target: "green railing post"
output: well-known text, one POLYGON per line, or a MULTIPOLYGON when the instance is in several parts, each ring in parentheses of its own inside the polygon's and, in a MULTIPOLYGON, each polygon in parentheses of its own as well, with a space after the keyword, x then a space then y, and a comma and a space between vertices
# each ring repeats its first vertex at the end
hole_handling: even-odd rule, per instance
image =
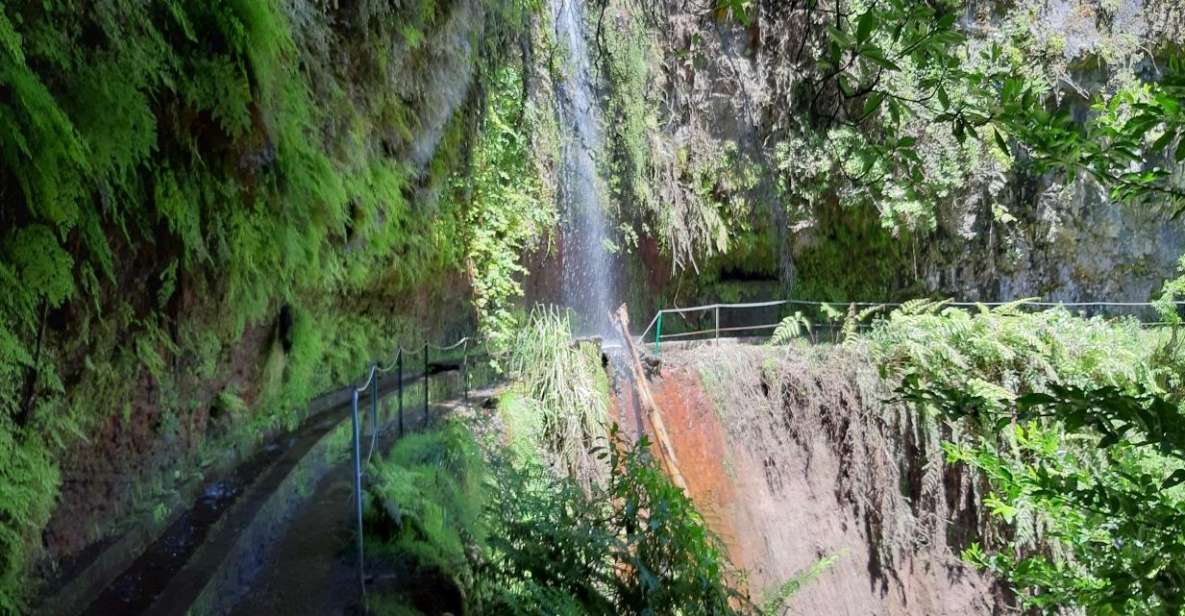
POLYGON ((660 308, 657 318, 656 328, 655 347, 655 354, 660 356, 660 342, 662 330, 663 313, 660 308))
POLYGON ((462 372, 463 398, 466 405, 468 405, 469 399, 468 364, 468 342, 467 340, 463 342, 463 359, 461 368, 462 372))

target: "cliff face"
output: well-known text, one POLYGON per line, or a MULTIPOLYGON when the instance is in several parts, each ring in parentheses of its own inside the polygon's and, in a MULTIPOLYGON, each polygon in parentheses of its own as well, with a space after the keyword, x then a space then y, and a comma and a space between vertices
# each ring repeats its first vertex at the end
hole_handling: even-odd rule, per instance
MULTIPOLYGON (((744 21, 728 17, 730 13, 676 2, 646 9, 627 2, 604 2, 590 29, 603 45, 602 72, 611 144, 604 155, 615 180, 615 203, 625 221, 660 243, 668 262, 654 264, 694 272, 664 290, 669 294, 697 288, 705 295, 728 295, 728 283, 753 279, 776 280, 797 296, 808 298, 878 300, 929 292, 990 301, 1038 295, 1055 300, 1143 301, 1155 294, 1185 249, 1185 234, 1154 206, 1118 206, 1093 180, 1033 175, 1022 160, 1003 160, 988 139, 959 144, 948 130, 917 117, 905 129, 920 144, 926 183, 936 197, 928 202, 912 201, 891 190, 878 199, 836 182, 848 161, 834 152, 861 138, 814 116, 828 95, 804 89, 822 52, 801 7, 774 2, 753 2, 744 21)), ((1185 14, 1176 2, 1059 0, 1055 2, 970 2, 959 23, 970 36, 965 46, 968 59, 993 42, 1018 57, 1032 80, 1050 83, 1049 97, 1081 119, 1090 113, 1091 97, 1124 88, 1138 75, 1154 76, 1163 55, 1185 40, 1185 14)))
MULTIPOLYGON (((86 399, 92 374, 67 360, 60 365, 68 378, 82 381, 66 391, 61 404, 75 405, 87 414, 85 437, 58 456, 61 486, 52 515, 42 533, 46 555, 53 560, 68 558, 89 544, 122 529, 127 517, 167 511, 179 504, 176 487, 234 460, 235 448, 247 454, 257 439, 300 418, 306 399, 361 374, 365 362, 392 347, 390 342, 461 329, 473 316, 464 308, 451 313, 434 310, 437 305, 465 306, 470 289, 461 272, 445 267, 432 286, 391 282, 392 272, 412 280, 427 273, 423 260, 384 256, 358 267, 372 247, 392 241, 366 217, 382 217, 407 228, 411 237, 423 231, 416 219, 454 216, 437 203, 441 179, 429 164, 443 165, 459 151, 456 138, 446 135, 473 121, 472 88, 486 13, 480 3, 462 0, 440 5, 415 42, 383 31, 387 15, 337 14, 297 3, 280 12, 296 46, 292 51, 308 69, 307 86, 313 106, 349 99, 354 104, 326 111, 319 135, 329 143, 362 138, 362 149, 329 161, 343 177, 359 164, 403 170, 407 178, 383 188, 402 191, 411 213, 398 211, 392 202, 374 204, 368 213, 349 196, 344 208, 363 223, 347 222, 345 234, 313 249, 339 253, 364 283, 321 284, 328 263, 277 263, 271 275, 283 280, 288 266, 309 268, 275 287, 258 280, 258 304, 249 308, 220 293, 233 273, 199 265, 177 271, 177 294, 166 304, 163 319, 177 332, 161 341, 130 326, 127 339, 85 348, 122 357, 130 342, 159 354, 164 364, 159 371, 134 360, 117 364, 110 375, 128 381, 98 398, 86 399), (400 117, 382 118, 384 100, 401 101, 400 117), (376 122, 363 132, 345 125, 352 119, 376 122), (369 32, 384 43, 352 40, 369 32), (190 336, 201 336, 204 347, 193 348, 190 336), (393 89, 382 97, 369 90, 380 87, 393 89), (228 317, 243 324, 225 329, 228 317)), ((268 175, 286 154, 264 120, 255 128, 263 149, 244 150, 240 157, 263 160, 257 173, 268 175)), ((123 277, 153 276, 158 263, 117 263, 123 277)), ((137 303, 156 289, 129 281, 124 299, 137 303)), ((308 242, 322 232, 308 227, 286 241, 308 242)), ((249 259, 255 247, 241 246, 226 260, 249 259)), ((50 337, 71 336, 74 323, 50 337)), ((169 241, 167 234, 136 241, 169 241)), ((148 307, 143 318, 153 321, 158 316, 148 307)), ((67 304, 72 315, 84 311, 67 304)), ((163 128, 157 139, 170 137, 163 128)), ((184 204, 200 211, 200 203, 184 204)))
MULTIPOLYGON (((946 465, 941 445, 942 427, 908 409, 883 402, 892 394, 870 365, 866 352, 858 347, 761 347, 729 345, 664 351, 661 368, 648 384, 669 432, 688 491, 712 531, 726 544, 730 560, 743 570, 751 597, 763 605, 787 593, 788 583, 798 581, 785 604, 788 613, 993 614, 1009 609, 1010 597, 1006 589, 960 560, 959 551, 991 533, 980 513, 984 486, 966 468, 946 465)), ((629 430, 643 430, 627 392, 618 398, 618 420, 629 430)))
POLYGON ((266 435, 298 421, 309 398, 358 376, 367 362, 401 343, 471 331, 474 318, 465 260, 467 204, 449 194, 451 177, 462 172, 485 102, 488 73, 503 62, 529 19, 529 8, 512 1, 436 0, 402 4, 286 1, 271 2, 70 4, 8 3, 0 8, 0 275, 0 493, 7 495, 0 509, 0 611, 14 609, 31 562, 44 561, 49 568, 119 530, 131 515, 166 514, 178 503, 177 487, 247 452, 266 435))
POLYGON ((936 233, 937 241, 926 250, 921 273, 928 288, 958 296, 979 299, 1008 299, 1037 296, 1066 301, 1145 301, 1159 295, 1163 281, 1176 275, 1178 259, 1185 253, 1185 235, 1180 225, 1169 221, 1166 211, 1113 204, 1094 182, 1083 180, 1066 185, 1055 182, 1037 182, 1032 193, 1017 187, 1004 197, 1016 220, 1002 225, 983 210, 953 207, 948 215, 940 218, 943 228, 936 233))

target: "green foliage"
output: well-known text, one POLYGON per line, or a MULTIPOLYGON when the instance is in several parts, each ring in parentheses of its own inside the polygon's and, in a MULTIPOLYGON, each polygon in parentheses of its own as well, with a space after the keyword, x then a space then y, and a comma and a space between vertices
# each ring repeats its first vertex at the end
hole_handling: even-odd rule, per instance
POLYGON ((401 439, 385 459, 374 462, 370 468, 368 531, 379 540, 384 549, 411 556, 422 566, 435 569, 453 577, 461 586, 468 587, 474 583, 469 566, 468 545, 485 543, 485 529, 481 520, 482 509, 487 499, 484 465, 473 437, 461 423, 450 422, 443 428, 433 432, 409 435, 401 439))
MULTIPOLYGON (((1185 152, 1181 52, 1163 44, 1173 38, 1135 32, 1117 4, 1017 2, 991 10, 951 0, 919 4, 905 0, 848 0, 834 3, 805 2, 777 11, 756 9, 753 2, 719 1, 698 10, 727 22, 713 31, 660 22, 670 16, 634 9, 635 3, 608 2, 615 26, 598 35, 609 57, 610 108, 632 108, 672 90, 680 96, 655 103, 674 106, 682 147, 709 159, 725 141, 710 122, 724 120, 719 105, 726 105, 757 131, 760 145, 748 144, 743 155, 760 162, 757 182, 731 180, 746 175, 738 165, 717 173, 713 195, 769 202, 773 215, 747 221, 744 212, 725 219, 724 237, 744 236, 745 225, 772 230, 780 245, 794 237, 793 248, 777 246, 783 261, 776 274, 804 297, 840 300, 856 297, 883 297, 909 283, 903 274, 912 263, 916 280, 919 242, 934 233, 947 208, 980 207, 1002 225, 1017 222, 1005 205, 1009 179, 1039 182, 1091 178, 1115 201, 1178 209, 1184 193, 1172 167, 1185 152), (1052 38, 1067 36, 1041 20, 1047 11, 1071 13, 1088 28, 1109 31, 1102 44, 1076 42, 1095 56, 1055 58, 1048 51, 1052 38), (772 59, 758 89, 747 92, 748 69, 738 72, 730 58, 745 30, 772 59), (648 23, 655 34, 641 44, 623 45, 618 40, 631 31, 631 19, 648 23), (879 236, 864 225, 835 226, 833 209, 857 221, 871 211, 883 232, 879 236), (641 49, 647 65, 678 68, 634 78, 632 50, 641 49), (1104 84, 1088 79, 1092 93, 1075 84, 1088 62, 1106 73, 1104 84), (701 97, 704 75, 727 85, 701 97), (666 55, 656 62, 648 46, 657 41, 666 55), (1076 101, 1094 97, 1088 113, 1076 101), (764 190, 772 181, 778 194, 764 190), (842 268, 857 263, 858 272, 842 268)), ((673 148, 661 129, 629 127, 626 122, 643 114, 620 114, 621 121, 611 125, 626 145, 613 151, 626 202, 647 216, 643 229, 660 238, 678 267, 719 250, 711 220, 679 198, 678 189, 703 185, 691 166, 666 173, 661 163, 673 148), (696 238, 697 242, 672 242, 681 234, 696 238), (654 216, 648 210, 651 199, 660 203, 654 216)), ((753 259, 752 272, 774 263, 753 259)))
POLYGON ((526 407, 517 414, 519 421, 510 427, 511 432, 526 436, 533 441, 537 451, 543 452, 546 462, 555 466, 563 474, 572 476, 585 485, 604 475, 604 464, 589 453, 593 448, 603 446, 608 435, 609 418, 607 377, 601 367, 598 349, 594 344, 573 344, 571 325, 567 314, 554 307, 539 307, 533 310, 525 326, 519 329, 512 341, 506 363, 507 372, 515 380, 514 391, 519 394, 519 403, 526 407))
MULTIPOLYGON (((1181 275, 1174 279, 1166 280, 1159 296, 1153 302, 1159 316, 1164 323, 1176 327, 1182 325, 1182 320, 1178 312, 1178 304, 1185 296, 1185 275, 1181 275)), ((1185 274, 1185 255, 1178 261, 1178 273, 1185 274)))
POLYGON ((844 317, 843 324, 838 336, 837 341, 847 343, 855 340, 862 324, 863 324, 874 315, 882 310, 884 306, 870 306, 858 311, 855 304, 849 304, 848 311, 844 317))
POLYGON ((778 324, 770 338, 769 344, 774 345, 782 345, 805 334, 810 334, 812 325, 809 319, 803 315, 800 311, 796 311, 795 313, 785 318, 778 324))
POLYGON ((699 140, 693 143, 675 142, 663 133, 660 111, 664 109, 665 71, 663 50, 646 24, 653 10, 639 2, 598 2, 601 10, 616 13, 613 27, 597 28, 598 68, 609 92, 605 105, 607 144, 602 169, 609 183, 627 247, 638 248, 639 236, 653 238, 671 259, 677 271, 688 267, 698 272, 703 259, 744 249, 757 232, 753 201, 746 195, 759 181, 759 168, 738 150, 737 143, 699 140))
POLYGON ((448 574, 462 590, 469 611, 502 614, 728 614, 757 612, 725 582, 729 573, 719 542, 710 534, 689 499, 668 480, 649 455, 649 444, 643 440, 632 447, 618 440, 599 450, 615 470, 606 483, 588 492, 570 479, 557 479, 549 470, 530 462, 510 466, 496 457, 488 475, 475 456, 472 437, 455 423, 439 432, 418 436, 412 445, 398 445, 390 458, 376 465, 377 483, 369 492, 382 511, 369 516, 369 537, 383 553, 411 556, 415 566, 448 574), (473 480, 489 475, 491 484, 480 487, 473 480))
POLYGON ((913 302, 874 323, 868 335, 874 359, 886 374, 897 376, 917 374, 923 381, 992 395, 1001 401, 1037 389, 1050 382, 1084 385, 1123 385, 1139 383, 1154 384, 1162 369, 1147 362, 1161 334, 1143 329, 1133 318, 1108 321, 1098 317, 1088 319, 1074 316, 1063 308, 1028 312, 1022 302, 991 308, 961 309, 933 302, 913 302))
POLYGON ((1182 365, 1179 355, 1162 346, 1165 336, 1140 329, 1134 321, 1077 318, 1060 309, 1025 314, 1024 301, 972 313, 931 301, 910 302, 875 325, 869 335, 874 356, 888 374, 902 376, 901 397, 960 425, 945 448, 950 461, 967 464, 985 475, 993 491, 982 499, 995 521, 1009 530, 968 549, 963 556, 1011 581, 1025 605, 1052 613, 1076 606, 1094 614, 1181 613, 1185 576, 1179 565, 1185 544, 1180 530, 1185 519, 1185 494, 1179 485, 1185 477, 1185 441, 1179 397, 1170 386, 1182 365))
POLYGON ((1051 550, 1024 544, 1020 533, 1011 545, 993 551, 974 544, 963 556, 1013 582, 1027 605, 1051 612, 1075 605, 1093 614, 1178 614, 1185 610, 1185 533, 1185 492, 1179 486, 1185 479, 1185 441, 1180 403, 1151 392, 1128 393, 1116 387, 1084 388, 1052 385, 1047 393, 1026 394, 1006 409, 968 392, 920 387, 916 380, 907 380, 901 390, 907 399, 928 404, 952 418, 972 414, 1001 431, 1011 423, 1018 424, 1006 434, 1012 446, 1005 450, 986 437, 974 445, 946 445, 949 460, 972 465, 990 480, 994 493, 984 501, 994 516, 1012 525, 1024 516, 1036 516, 1051 550))
MULTIPOLYGON (((119 413, 132 425, 129 390, 149 377, 151 402, 162 407, 161 440, 176 437, 185 416, 218 392, 233 369, 253 380, 234 394, 254 401, 250 413, 233 413, 232 441, 244 445, 270 430, 294 424, 309 397, 353 378, 364 361, 388 350, 401 322, 390 313, 419 285, 465 268, 470 243, 508 211, 440 198, 453 171, 464 163, 468 130, 484 101, 465 103, 470 80, 455 78, 477 66, 496 67, 507 61, 510 42, 524 32, 535 1, 500 0, 471 16, 435 0, 399 4, 369 3, 348 11, 317 3, 241 0, 144 2, 57 0, 0 4, 0 277, 0 436, 23 454, 0 470, 20 469, 31 477, 56 476, 57 459, 106 416, 119 413), (295 315, 291 351, 281 349, 274 333, 260 341, 284 305, 295 315), (232 353, 241 343, 262 345, 258 367, 249 353, 232 353), (453 44, 458 34, 474 37, 475 46, 453 44), (446 21, 456 32, 433 38, 446 21)), ((39 497, 11 501, 16 510, 0 519, 0 532, 22 537, 0 567, 0 594, 7 605, 15 598, 56 494, 56 481, 34 481, 39 497)), ((185 441, 201 451, 171 448, 176 463, 230 449, 194 432, 185 441)), ((509 138, 478 161, 488 169, 523 149, 509 138)), ((497 77, 494 115, 504 114, 510 77, 497 77)), ((543 222, 535 204, 514 203, 521 213, 543 222)), ((479 267, 471 274, 496 278, 504 269, 479 267)))
POLYGON ((709 533, 688 497, 672 485, 649 454, 649 444, 645 439, 631 446, 620 441, 614 433, 613 443, 601 451, 613 469, 607 484, 588 495, 569 482, 552 482, 529 471, 502 470, 502 481, 520 487, 512 492, 516 497, 500 499, 492 508, 497 530, 491 533, 498 554, 483 571, 483 587, 478 590, 493 613, 660 614, 722 614, 757 613, 744 597, 726 584, 729 573, 719 541, 709 533))
POLYGON ((838 559, 838 555, 830 555, 821 558, 810 566, 794 574, 785 582, 777 588, 771 591, 761 607, 761 613, 765 616, 773 616, 780 613, 786 603, 803 587, 819 577, 835 564, 838 559))
POLYGON ((807 9, 813 36, 825 36, 825 56, 808 70, 805 86, 812 117, 826 119, 821 131, 811 123, 802 139, 822 147, 823 169, 833 172, 848 191, 876 200, 886 222, 897 228, 933 229, 934 203, 957 192, 966 174, 991 147, 1011 159, 1009 139, 1013 139, 1034 173, 1054 171, 1073 176, 1087 174, 1107 188, 1116 202, 1155 202, 1178 207, 1185 194, 1168 171, 1154 162, 1167 150, 1177 162, 1185 158, 1185 147, 1177 147, 1185 130, 1183 65, 1178 53, 1171 53, 1163 74, 1096 98, 1095 113, 1084 122, 1075 121, 1070 108, 1050 105, 1049 79, 1042 79, 1022 50, 1031 44, 1028 32, 975 49, 958 21, 961 9, 959 2, 940 2, 921 6, 902 0, 860 0, 845 3, 847 11, 819 6, 807 9))
MULTIPOLYGON (((1085 123, 1076 121, 1068 109, 1048 110, 1041 104, 1045 94, 1043 87, 1028 82, 1011 67, 966 76, 979 98, 980 110, 951 105, 938 119, 951 119, 962 130, 972 131, 991 126, 991 135, 1000 149, 1009 154, 1008 138, 1015 138, 1038 173, 1053 171, 1074 175, 1087 174, 1109 190, 1112 200, 1168 206, 1176 216, 1185 210, 1185 191, 1174 178, 1172 171, 1157 164, 1162 155, 1178 163, 1185 161, 1185 66, 1185 60, 1178 53, 1171 53, 1163 75, 1156 81, 1133 84, 1109 96, 1098 96, 1092 105, 1095 112, 1085 123)), ((997 44, 983 52, 987 63, 998 65, 1003 52, 997 44)))
POLYGON ((51 464, 44 449, 19 439, 17 435, 6 429, 0 429, 0 494, 4 495, 0 500, 0 586, 0 613, 20 613, 24 611, 24 595, 18 591, 23 581, 22 576, 25 564, 32 554, 36 553, 37 546, 25 531, 29 528, 40 528, 47 522, 53 506, 53 495, 58 488, 59 478, 56 467, 51 464))
POLYGON ((491 80, 491 92, 487 112, 470 167, 454 177, 453 193, 469 203, 467 216, 467 262, 474 288, 474 303, 484 335, 498 348, 506 345, 516 324, 511 302, 523 294, 518 278, 526 271, 519 262, 520 255, 537 244, 545 232, 555 224, 556 216, 553 203, 543 199, 542 189, 523 129, 525 111, 521 97, 522 82, 519 71, 504 67, 491 80))

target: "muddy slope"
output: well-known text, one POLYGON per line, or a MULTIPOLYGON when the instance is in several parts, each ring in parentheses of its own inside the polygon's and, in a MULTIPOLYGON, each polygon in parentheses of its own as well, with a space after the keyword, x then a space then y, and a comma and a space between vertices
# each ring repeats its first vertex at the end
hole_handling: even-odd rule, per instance
MULTIPOLYGON (((944 465, 939 425, 916 419, 913 413, 884 401, 892 396, 860 349, 782 348, 727 345, 663 353, 662 367, 649 383, 670 432, 691 495, 714 531, 723 539, 734 562, 747 572, 750 592, 759 601, 822 558, 835 556, 834 563, 790 599, 784 614, 991 614, 1003 611, 1008 601, 1004 590, 960 561, 958 553, 979 534, 978 491, 966 472, 944 465)), ((620 420, 632 429, 638 425, 628 392, 617 399, 620 420)))

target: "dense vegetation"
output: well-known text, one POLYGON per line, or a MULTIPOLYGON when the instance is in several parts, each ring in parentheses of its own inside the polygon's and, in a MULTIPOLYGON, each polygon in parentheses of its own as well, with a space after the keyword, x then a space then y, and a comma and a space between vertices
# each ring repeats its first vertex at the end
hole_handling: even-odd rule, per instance
MULTIPOLYGON (((463 612, 499 614, 725 614, 758 612, 734 586, 739 581, 726 562, 720 542, 710 533, 686 494, 674 486, 651 456, 648 440, 629 443, 611 427, 605 409, 609 392, 597 357, 571 346, 568 321, 553 311, 538 311, 518 336, 513 355, 515 386, 502 397, 496 421, 474 415, 463 419, 483 436, 478 437, 458 419, 437 431, 401 440, 387 458, 377 463, 368 501, 371 552, 410 566, 412 580, 443 578, 460 589, 463 612), (530 356, 531 364, 517 363, 530 356)), ((414 605, 415 581, 373 599, 379 613, 404 614, 441 606, 414 605)))
MULTIPOLYGON (((515 41, 527 31, 532 5, 515 1, 475 4, 426 1, 399 4, 288 2, 0 2, 0 237, 0 494, 0 610, 13 610, 57 496, 61 460, 75 443, 114 423, 123 432, 148 421, 162 452, 147 451, 156 467, 137 471, 132 484, 157 482, 167 495, 178 476, 172 467, 203 468, 239 443, 249 446, 264 432, 295 422, 309 397, 354 377, 369 359, 419 335, 407 319, 415 297, 442 297, 450 291, 433 283, 473 271, 479 308, 508 294, 506 254, 518 249, 549 210, 497 196, 498 173, 513 171, 508 153, 526 151, 505 123, 520 72, 502 68, 515 41), (488 104, 491 110, 478 156, 467 155, 488 104), (494 245, 483 234, 508 232, 516 239, 494 245)), ((165 506, 169 501, 135 502, 130 492, 116 497, 122 509, 165 506)), ((464 308, 425 323, 466 322, 472 312, 464 308)))
MULTIPOLYGON (((480 328, 516 386, 502 398, 496 444, 455 425, 406 440, 374 470, 370 501, 372 543, 447 576, 472 606, 492 611, 714 613, 749 609, 705 524, 645 455, 613 439, 599 355, 576 345, 562 313, 522 309, 525 283, 554 250, 563 127, 556 126, 554 83, 567 54, 539 0, 366 2, 161 0, 0 0, 0 517, 0 613, 25 609, 33 566, 78 552, 145 508, 166 512, 179 505, 178 487, 299 421, 311 396, 351 380, 370 359, 437 333, 480 328), (104 497, 102 517, 60 537, 50 520, 65 504, 86 510, 88 496, 64 495, 63 472, 96 450, 113 471, 133 475, 104 497)), ((1179 428, 1185 385, 1178 335, 1148 331, 1133 320, 1092 319, 1017 305, 972 311, 922 301, 888 314, 846 308, 847 301, 925 295, 951 288, 1000 291, 997 255, 1034 268, 1040 259, 1017 248, 1044 215, 1025 200, 1039 193, 1090 194, 1108 208, 1141 208, 1166 226, 1185 209, 1180 166, 1185 159, 1185 17, 1172 2, 1148 2, 1155 27, 1131 31, 1130 1, 1082 2, 1095 38, 1077 41, 1049 26, 1050 8, 1040 2, 719 0, 703 4, 589 0, 586 13, 607 140, 594 157, 609 189, 615 258, 646 274, 619 294, 672 303, 770 292, 838 302, 782 321, 773 342, 807 335, 841 343, 864 340, 902 396, 944 421, 949 459, 976 469, 991 488, 983 502, 999 520, 964 556, 1010 581, 1026 606, 1052 611, 1075 606, 1096 613, 1180 613, 1185 602, 1185 448, 1179 428), (969 235, 958 235, 960 207, 977 212, 969 235), (943 279, 980 260, 973 282, 943 279)), ((1161 321, 1181 326, 1173 299, 1185 295, 1185 277, 1166 284, 1161 321)), ((1143 257, 1105 274, 1116 278, 1156 271, 1143 257)))
MULTIPOLYGON (((1015 253, 1032 242, 1023 232, 1043 227, 1030 211, 1038 198, 1068 208, 1067 200, 1097 190, 1117 203, 1135 203, 1169 215, 1179 207, 1183 190, 1171 171, 1179 160, 1182 128, 1179 52, 1185 18, 1172 3, 1082 2, 845 1, 836 3, 721 0, 710 15, 690 9, 662 9, 624 0, 599 2, 598 34, 604 41, 603 72, 610 89, 610 132, 617 196, 628 218, 641 217, 641 236, 654 236, 687 271, 683 294, 707 287, 726 294, 736 274, 779 281, 782 291, 811 299, 907 299, 927 290, 921 278, 958 263, 968 241, 979 257, 1009 269, 1027 266, 1015 253), (710 65, 712 84, 697 81, 710 65), (737 51, 737 38, 748 38, 746 52, 737 51), (675 130, 664 122, 677 117, 675 130)), ((945 280, 946 286, 977 290, 978 280, 945 280)))
POLYGON ((901 379, 901 395, 950 423, 946 451, 950 462, 966 464, 980 471, 990 487, 982 503, 1000 525, 966 550, 963 557, 1010 580, 1025 606, 1052 611, 1074 606, 1099 614, 1143 614, 1180 613, 1185 595, 1182 559, 1185 506, 1181 385, 1185 362, 1176 335, 1142 328, 1132 319, 1109 321, 1076 317, 1060 309, 1029 314, 1021 303, 973 313, 931 302, 917 302, 875 324, 868 337, 887 375, 901 379))

